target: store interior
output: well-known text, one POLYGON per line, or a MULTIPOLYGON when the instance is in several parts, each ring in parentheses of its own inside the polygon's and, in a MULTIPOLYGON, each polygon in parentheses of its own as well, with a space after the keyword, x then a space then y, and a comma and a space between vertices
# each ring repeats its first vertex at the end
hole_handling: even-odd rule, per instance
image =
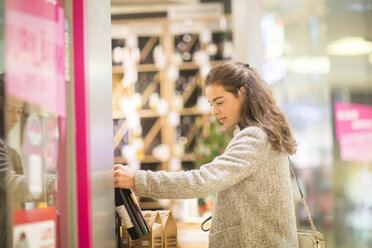
MULTIPOLYGON (((371 159, 363 155, 367 150, 352 151, 353 155, 344 157, 345 147, 336 134, 335 103, 340 102, 372 106, 372 42, 371 31, 372 1, 292 0, 280 1, 276 0, 250 1, 229 0, 221 1, 149 1, 111 0, 111 23, 113 78, 113 114, 115 163, 127 163, 135 168, 173 171, 194 169, 211 160, 222 151, 236 130, 223 130, 210 114, 209 105, 203 91, 203 79, 210 68, 224 61, 233 60, 245 60, 260 71, 271 88, 276 100, 291 124, 298 144, 297 154, 292 157, 300 182, 304 190, 316 226, 325 235, 327 247, 370 247, 372 243, 372 223, 371 198, 372 168, 371 159)), ((213 207, 213 195, 203 199, 187 200, 168 200, 140 199, 141 209, 171 209, 178 223, 180 247, 207 247, 207 235, 200 231, 199 224, 210 212, 213 207)), ((298 226, 308 228, 307 216, 301 204, 295 184, 293 184, 298 226)), ((371 147, 368 141, 360 141, 363 147, 371 147)), ((365 134, 370 136, 371 128, 365 128, 365 134)))
MULTIPOLYGON (((240 130, 236 127, 225 129, 210 113, 210 105, 203 90, 205 76, 211 68, 225 61, 242 61, 257 69, 269 85, 276 100, 291 126, 297 143, 297 153, 291 157, 316 228, 324 235, 327 248, 372 248, 372 0, 140 0, 38 1, 35 6, 26 0, 10 0, 0 2, 0 66, 2 85, 1 109, 0 148, 8 147, 9 158, 1 167, 1 182, 10 181, 1 190, 1 223, 8 223, 10 227, 1 229, 0 247, 25 240, 25 234, 32 243, 52 247, 128 247, 129 243, 117 244, 119 233, 115 217, 112 164, 126 164, 135 169, 176 171, 197 169, 223 152, 230 140, 240 130), (44 236, 33 234, 47 229, 44 236)), ((215 194, 200 199, 170 200, 136 197, 142 210, 170 210, 176 221, 178 248, 208 248, 208 233, 201 230, 200 225, 212 212, 215 194)), ((306 212, 302 205, 296 182, 291 180, 298 228, 310 229, 306 212)))

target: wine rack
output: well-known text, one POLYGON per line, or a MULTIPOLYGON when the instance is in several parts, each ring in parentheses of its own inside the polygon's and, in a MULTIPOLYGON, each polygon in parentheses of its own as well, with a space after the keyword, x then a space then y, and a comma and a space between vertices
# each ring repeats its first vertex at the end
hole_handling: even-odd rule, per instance
MULTIPOLYGON (((136 67, 138 74, 138 80, 132 87, 128 88, 123 87, 122 80, 125 73, 124 68, 120 63, 113 61, 113 108, 115 163, 126 163, 121 153, 121 147, 133 141, 135 134, 126 127, 126 117, 120 109, 120 97, 129 97, 137 93, 141 94, 141 105, 138 109, 142 131, 140 138, 144 142, 140 157, 141 168, 157 170, 171 170, 170 159, 177 155, 183 169, 192 169, 194 160, 193 147, 197 140, 208 127, 209 114, 201 111, 197 106, 199 97, 204 95, 203 89, 204 83, 200 65, 194 58, 197 51, 204 51, 208 49, 207 45, 202 43, 199 31, 191 32, 187 29, 175 32, 172 28, 173 20, 165 18, 155 18, 151 19, 117 20, 111 22, 116 28, 125 27, 136 33, 140 55, 136 67), (179 123, 176 127, 169 124, 168 115, 159 114, 151 105, 151 98, 154 94, 167 101, 171 110, 173 106, 175 96, 179 96, 182 101, 182 107, 177 110, 179 117, 179 123), (168 160, 162 160, 153 155, 153 149, 161 144, 165 144, 169 149, 170 155, 168 160), (169 75, 168 67, 175 53, 182 57, 177 66, 179 75, 172 79, 169 75), (155 49, 160 46, 167 60, 167 66, 159 67, 156 62, 155 49), (178 154, 174 147, 175 143, 182 143, 184 150, 183 154, 178 154)), ((223 52, 225 43, 232 41, 231 30, 228 26, 225 30, 211 30, 211 42, 216 50, 214 54, 209 54, 209 62, 212 67, 232 57, 223 52)), ((125 46, 126 41, 119 37, 112 37, 112 49, 125 46)), ((198 23, 218 23, 220 17, 214 18, 198 18, 198 23)), ((230 16, 224 16, 224 20, 231 21, 230 16)))

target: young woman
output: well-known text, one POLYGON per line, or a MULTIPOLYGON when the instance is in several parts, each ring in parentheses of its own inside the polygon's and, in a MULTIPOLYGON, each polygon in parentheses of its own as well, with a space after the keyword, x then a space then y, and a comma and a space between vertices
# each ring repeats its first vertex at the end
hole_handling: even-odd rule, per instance
POLYGON ((116 165, 114 173, 115 187, 135 189, 136 195, 157 198, 200 198, 217 192, 209 238, 209 247, 231 247, 235 248, 262 247, 298 247, 295 216, 290 179, 288 159, 288 154, 294 154, 296 150, 296 145, 290 128, 283 114, 277 106, 268 86, 254 69, 247 64, 236 62, 226 62, 212 69, 206 77, 206 95, 212 107, 212 113, 227 127, 238 125, 241 130, 231 141, 223 154, 217 157, 210 163, 204 165, 198 170, 171 172, 160 171, 156 172, 139 170, 134 172, 128 166, 116 165))

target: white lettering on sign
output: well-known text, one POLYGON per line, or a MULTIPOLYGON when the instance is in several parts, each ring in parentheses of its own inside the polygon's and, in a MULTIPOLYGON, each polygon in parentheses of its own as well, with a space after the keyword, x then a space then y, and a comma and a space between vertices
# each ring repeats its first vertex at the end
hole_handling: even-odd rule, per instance
POLYGON ((41 231, 41 240, 54 239, 54 229, 50 227, 46 228, 41 231))
POLYGON ((337 120, 342 121, 350 120, 354 120, 359 118, 359 112, 356 110, 339 110, 338 112, 337 110, 336 116, 337 120))
POLYGON ((65 117, 66 110, 65 101, 65 84, 64 77, 65 73, 64 42, 64 10, 58 6, 58 0, 52 0, 57 3, 55 6, 44 1, 33 1, 34 4, 33 9, 38 12, 33 14, 13 9, 7 10, 7 23, 6 42, 7 40, 6 55, 7 79, 12 82, 7 88, 7 92, 11 95, 18 98, 23 101, 41 106, 52 112, 65 117))
POLYGON ((356 120, 352 121, 351 126, 353 130, 368 130, 366 129, 372 130, 372 119, 358 119, 360 120, 356 120))
POLYGON ((50 3, 54 5, 58 4, 57 3, 57 0, 45 0, 46 3, 50 3))
POLYGON ((64 47, 60 46, 50 39, 49 34, 46 34, 46 31, 42 29, 36 30, 29 30, 25 27, 20 27, 15 25, 9 24, 10 28, 9 32, 10 40, 14 41, 12 45, 9 49, 11 49, 12 56, 13 60, 12 65, 16 62, 23 65, 27 65, 42 69, 44 74, 51 77, 56 72, 61 73, 59 68, 65 68, 59 64, 64 62, 62 56, 64 47))

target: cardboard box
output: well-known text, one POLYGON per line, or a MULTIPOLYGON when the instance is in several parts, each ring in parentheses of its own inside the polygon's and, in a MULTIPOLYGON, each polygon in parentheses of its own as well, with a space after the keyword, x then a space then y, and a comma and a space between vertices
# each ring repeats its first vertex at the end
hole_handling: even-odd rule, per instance
POLYGON ((127 231, 124 226, 122 226, 121 231, 121 244, 120 248, 130 248, 134 247, 134 243, 130 237, 128 232, 127 231))
POLYGON ((177 225, 172 213, 170 210, 160 210, 162 211, 158 211, 162 222, 163 230, 163 247, 166 248, 176 248, 177 246, 177 225))
POLYGON ((136 248, 162 248, 163 246, 163 228, 161 220, 158 211, 142 211, 143 214, 148 225, 150 229, 150 233, 141 238, 134 241, 135 245, 136 248))

